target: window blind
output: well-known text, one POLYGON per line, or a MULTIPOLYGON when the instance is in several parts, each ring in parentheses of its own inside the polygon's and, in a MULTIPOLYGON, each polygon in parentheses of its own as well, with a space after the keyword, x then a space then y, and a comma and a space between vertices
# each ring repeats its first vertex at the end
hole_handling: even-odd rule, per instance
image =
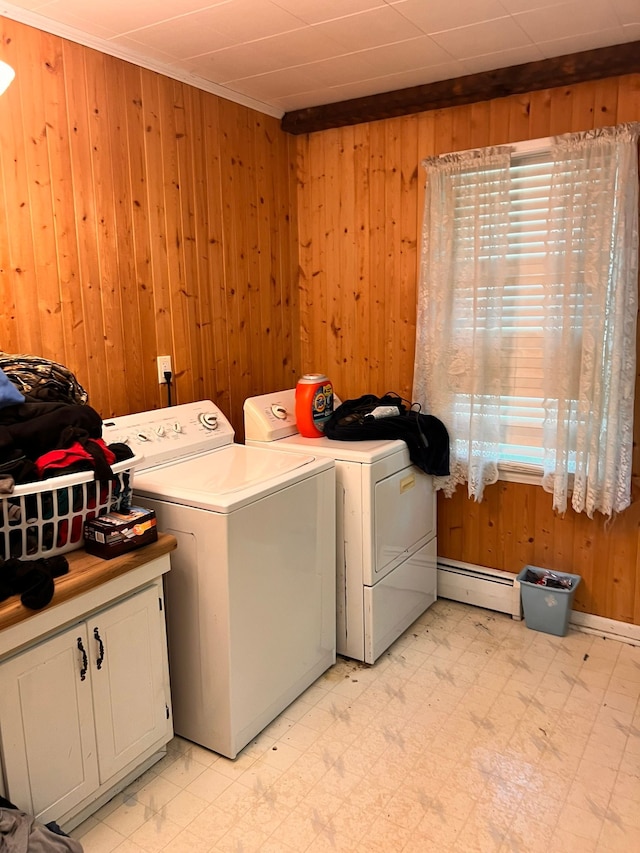
MULTIPOLYGON (((462 173, 457 177, 456 230, 455 241, 459 252, 476 252, 476 263, 490 265, 493 256, 506 239, 507 276, 502 289, 500 312, 502 328, 501 349, 499 357, 501 409, 500 459, 505 463, 540 466, 542 462, 542 439, 544 419, 544 395, 543 391, 544 359, 543 341, 545 266, 548 225, 547 215, 552 163, 550 152, 512 156, 508 202, 508 233, 498 234, 488 205, 481 204, 478 216, 478 180, 482 181, 482 172, 462 173)), ((486 289, 463 286, 458 289, 460 325, 458 329, 461 335, 492 334, 492 295, 486 289)), ((482 393, 471 393, 457 395, 456 408, 458 413, 471 416, 473 407, 482 407, 482 393)))

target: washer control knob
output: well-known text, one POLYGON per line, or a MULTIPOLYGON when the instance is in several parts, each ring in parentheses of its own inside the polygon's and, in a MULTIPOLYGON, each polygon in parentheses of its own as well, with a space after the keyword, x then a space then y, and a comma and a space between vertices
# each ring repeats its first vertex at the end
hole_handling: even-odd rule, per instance
POLYGON ((142 432, 139 432, 136 437, 139 441, 143 442, 150 441, 150 439, 148 435, 142 432))
POLYGON ((200 413, 199 418, 200 422, 206 429, 211 430, 215 430, 218 425, 217 421, 217 417, 214 413, 210 412, 200 413))
POLYGON ((280 404, 275 404, 271 406, 271 411, 274 416, 278 419, 282 420, 286 419, 288 413, 286 408, 280 404))
POLYGON ((165 427, 162 425, 158 425, 155 429, 156 434, 161 437, 165 435, 165 427))
POLYGON ((180 423, 176 421, 173 425, 173 431, 177 433, 181 433, 182 431, 182 427, 180 423))

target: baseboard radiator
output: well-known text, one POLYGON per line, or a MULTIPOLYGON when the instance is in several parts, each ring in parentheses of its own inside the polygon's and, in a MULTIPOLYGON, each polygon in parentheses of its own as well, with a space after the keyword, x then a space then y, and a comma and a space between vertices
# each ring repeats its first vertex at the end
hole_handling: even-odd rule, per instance
POLYGON ((508 614, 518 621, 522 618, 520 587, 516 574, 468 563, 438 557, 437 566, 437 598, 449 599, 508 614))

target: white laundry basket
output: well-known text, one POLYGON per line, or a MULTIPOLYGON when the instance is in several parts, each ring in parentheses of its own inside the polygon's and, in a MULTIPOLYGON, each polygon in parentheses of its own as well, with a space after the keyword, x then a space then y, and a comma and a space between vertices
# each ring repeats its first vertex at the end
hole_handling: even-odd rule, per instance
POLYGON ((130 503, 135 465, 141 461, 142 456, 135 456, 112 464, 113 479, 101 482, 95 479, 93 471, 75 473, 17 486, 11 494, 0 496, 0 559, 18 558, 27 560, 53 556, 81 548, 84 544, 84 524, 86 520, 126 506, 130 503))

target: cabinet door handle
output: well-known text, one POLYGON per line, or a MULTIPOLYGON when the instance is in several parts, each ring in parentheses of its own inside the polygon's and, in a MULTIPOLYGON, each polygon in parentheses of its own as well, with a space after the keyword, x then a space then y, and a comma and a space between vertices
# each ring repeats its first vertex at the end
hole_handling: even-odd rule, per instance
POLYGON ((82 667, 80 671, 80 680, 83 681, 85 680, 88 666, 88 660, 86 652, 83 646, 82 639, 81 637, 77 637, 77 646, 78 650, 82 653, 82 667))
POLYGON ((96 665, 98 670, 101 669, 104 658, 104 645, 99 633, 98 627, 94 627, 94 637, 99 645, 99 654, 96 660, 96 665))

